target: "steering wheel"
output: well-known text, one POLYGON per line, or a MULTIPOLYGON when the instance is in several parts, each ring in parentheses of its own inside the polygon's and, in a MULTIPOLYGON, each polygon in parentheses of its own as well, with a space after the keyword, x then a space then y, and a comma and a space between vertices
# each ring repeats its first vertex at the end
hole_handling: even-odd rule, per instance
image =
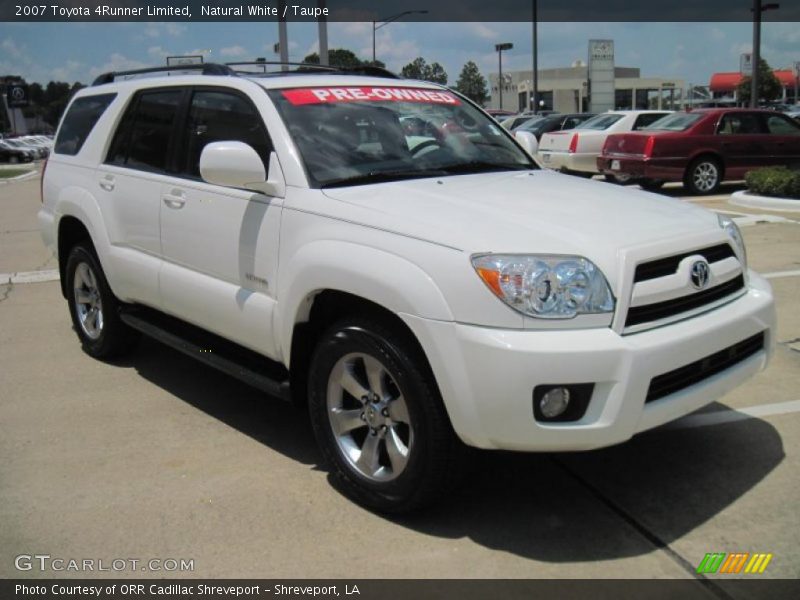
POLYGON ((413 158, 420 154, 424 151, 431 151, 434 147, 438 148, 441 147, 440 143, 436 140, 427 140, 415 146, 411 152, 413 158))

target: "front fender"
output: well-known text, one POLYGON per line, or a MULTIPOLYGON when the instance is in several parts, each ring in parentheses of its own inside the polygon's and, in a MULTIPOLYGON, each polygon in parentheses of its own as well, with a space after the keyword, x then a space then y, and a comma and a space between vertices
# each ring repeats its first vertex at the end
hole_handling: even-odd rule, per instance
POLYGON ((307 319, 315 293, 324 290, 335 290, 355 295, 375 303, 395 313, 403 313, 434 320, 453 321, 453 315, 442 293, 431 276, 416 264, 398 255, 371 247, 349 242, 333 240, 323 240, 305 244, 281 264, 278 289, 279 309, 276 315, 275 331, 279 334, 279 350, 288 366, 294 325, 307 319))

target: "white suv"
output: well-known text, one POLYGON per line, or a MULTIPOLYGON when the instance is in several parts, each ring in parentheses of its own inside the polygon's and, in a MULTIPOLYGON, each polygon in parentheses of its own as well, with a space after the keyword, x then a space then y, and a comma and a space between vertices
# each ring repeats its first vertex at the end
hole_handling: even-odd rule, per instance
POLYGON ((541 170, 506 131, 467 99, 437 84, 321 69, 246 76, 216 64, 175 75, 109 74, 77 94, 65 113, 44 178, 40 220, 44 241, 58 252, 62 286, 78 337, 87 353, 102 360, 129 350, 142 332, 271 393, 307 405, 320 450, 345 490, 360 503, 381 510, 402 512, 429 502, 454 483, 468 447, 530 451, 588 450, 617 443, 711 403, 764 367, 774 345, 774 302, 768 282, 747 269, 743 240, 734 222, 681 201, 541 170))

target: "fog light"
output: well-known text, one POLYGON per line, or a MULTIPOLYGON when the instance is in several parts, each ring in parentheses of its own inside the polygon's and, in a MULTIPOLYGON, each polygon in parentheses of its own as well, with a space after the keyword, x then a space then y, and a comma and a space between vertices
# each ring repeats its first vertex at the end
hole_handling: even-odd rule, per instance
POLYGON ((540 402, 540 407, 542 415, 548 419, 552 419, 557 417, 566 411, 570 401, 570 390, 564 387, 556 387, 545 393, 540 402))
POLYGON ((579 421, 585 414, 592 397, 594 389, 594 383, 558 383, 537 385, 533 391, 532 405, 534 419, 539 422, 546 423, 562 423, 579 421))

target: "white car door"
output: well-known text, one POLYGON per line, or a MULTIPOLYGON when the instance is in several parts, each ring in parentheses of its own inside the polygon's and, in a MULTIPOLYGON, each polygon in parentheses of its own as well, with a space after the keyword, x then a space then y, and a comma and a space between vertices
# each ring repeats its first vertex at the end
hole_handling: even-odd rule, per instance
POLYGON ((168 158, 174 141, 173 128, 182 99, 188 91, 182 88, 158 88, 140 92, 131 101, 114 135, 106 160, 95 172, 97 200, 103 212, 111 248, 110 257, 113 261, 115 290, 121 297, 158 308, 161 303, 158 281, 158 274, 161 267, 160 216, 161 188, 168 179, 166 175, 168 158))
POLYGON ((263 120, 247 95, 232 89, 198 87, 191 90, 177 153, 176 174, 163 183, 160 190, 161 240, 164 262, 160 277, 160 287, 165 311, 270 357, 277 357, 272 327, 275 299, 279 230, 283 200, 247 190, 234 189, 206 183, 200 177, 199 160, 203 147, 210 142, 234 140, 250 144, 259 154, 267 167, 272 146, 263 120))

